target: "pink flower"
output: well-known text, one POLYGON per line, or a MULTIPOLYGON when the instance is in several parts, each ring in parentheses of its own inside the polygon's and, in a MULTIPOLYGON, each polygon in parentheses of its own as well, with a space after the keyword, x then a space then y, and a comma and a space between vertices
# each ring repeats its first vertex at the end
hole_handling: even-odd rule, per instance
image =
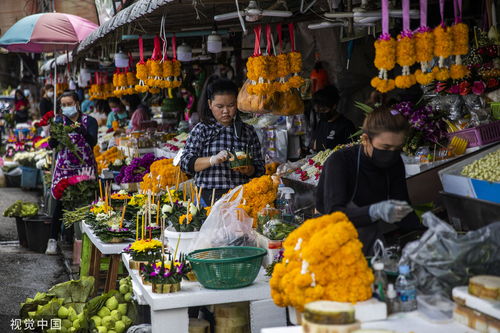
POLYGON ((310 159, 309 158, 308 163, 309 165, 313 165, 314 164, 314 160, 310 159))
POLYGON ((448 93, 453 94, 458 94, 460 93, 460 89, 458 85, 453 85, 448 89, 448 93))
POLYGON ((479 95, 483 94, 485 90, 486 86, 486 84, 482 81, 475 81, 473 84, 472 91, 474 94, 479 95))

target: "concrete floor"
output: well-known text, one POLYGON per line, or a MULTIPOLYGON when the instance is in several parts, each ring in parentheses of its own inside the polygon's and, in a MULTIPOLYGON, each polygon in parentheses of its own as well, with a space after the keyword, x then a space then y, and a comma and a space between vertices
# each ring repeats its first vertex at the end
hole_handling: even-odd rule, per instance
POLYGON ((22 200, 34 202, 39 202, 39 192, 24 191, 19 188, 0 188, 0 310, 0 332, 12 332, 10 325, 11 319, 18 318, 20 305, 28 297, 33 297, 38 291, 44 292, 54 285, 69 279, 65 269, 62 255, 50 256, 32 252, 19 246, 17 242, 17 232, 14 219, 3 217, 3 211, 17 200, 22 200))

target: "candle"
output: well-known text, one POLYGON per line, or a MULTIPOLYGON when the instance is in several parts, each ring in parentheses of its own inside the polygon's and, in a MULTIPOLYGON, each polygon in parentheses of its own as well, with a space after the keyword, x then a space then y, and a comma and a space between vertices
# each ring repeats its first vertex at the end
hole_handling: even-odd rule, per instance
POLYGON ((136 217, 136 241, 138 240, 139 232, 139 215, 137 212, 136 217))
POLYGON ((179 190, 180 174, 180 170, 178 167, 176 170, 176 190, 179 190))
POLYGON ((157 207, 156 222, 157 227, 159 224, 160 208, 160 196, 158 199, 157 207))
POLYGON ((186 194, 187 188, 186 190, 186 185, 187 184, 183 183, 183 201, 186 201, 186 194))
POLYGON ((120 221, 120 229, 122 229, 124 217, 126 210, 126 201, 125 201, 122 209, 122 213, 120 221))
POLYGON ((197 206, 198 210, 200 208, 200 204, 202 192, 203 188, 200 187, 197 198, 197 206))
POLYGON ((167 191, 169 198, 170 202, 173 208, 174 203, 170 192, 170 189, 167 185, 167 191))
POLYGON ((211 208, 214 204, 215 196, 215 187, 212 191, 211 206, 211 208))
POLYGON ((145 225, 144 227, 145 221, 145 217, 146 216, 142 215, 142 219, 141 232, 141 239, 144 239, 144 231, 145 225))
POLYGON ((103 197, 102 183, 100 177, 98 181, 99 185, 99 189, 100 193, 99 191, 100 195, 99 199, 100 201, 103 197))

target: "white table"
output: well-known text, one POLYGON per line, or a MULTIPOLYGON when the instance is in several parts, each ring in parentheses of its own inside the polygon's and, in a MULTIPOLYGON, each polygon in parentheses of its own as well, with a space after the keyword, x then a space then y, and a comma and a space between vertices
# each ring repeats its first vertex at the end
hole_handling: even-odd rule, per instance
MULTIPOLYGON (((200 283, 183 281, 181 285, 181 291, 170 294, 157 294, 152 292, 151 286, 145 286, 142 282, 138 271, 129 269, 128 263, 130 259, 129 254, 122 254, 122 259, 128 269, 133 281, 138 284, 144 298, 151 308, 151 321, 153 333, 181 333, 188 332, 189 323, 188 312, 188 307, 192 307, 217 304, 223 304, 250 301, 251 316, 259 317, 258 308, 252 306, 252 302, 257 302, 271 299, 270 293, 269 280, 262 269, 253 284, 245 288, 224 290, 213 290, 202 287, 200 283)), ((277 309, 272 309, 274 320, 285 322, 285 313, 284 309, 274 307, 277 309)), ((268 307, 266 311, 270 311, 268 307)))
MULTIPOLYGON (((383 329, 392 330, 398 333, 446 333, 450 332, 457 333, 475 333, 476 331, 453 321, 445 323, 433 323, 429 321, 418 312, 414 311, 409 313, 399 313, 391 316, 385 321, 370 322, 362 323, 361 326, 364 329, 383 329)), ((293 327, 284 327, 263 329, 261 333, 302 333, 303 331, 301 326, 295 326, 293 327)))
POLYGON ((125 248, 132 242, 116 243, 103 243, 85 222, 82 222, 82 232, 87 235, 92 244, 90 263, 89 275, 94 277, 95 283, 94 294, 96 294, 99 288, 100 274, 100 260, 102 255, 109 255, 110 257, 109 267, 106 276, 106 280, 104 286, 104 292, 107 292, 113 289, 116 289, 116 283, 118 275, 118 271, 121 260, 121 254, 124 248, 125 248))

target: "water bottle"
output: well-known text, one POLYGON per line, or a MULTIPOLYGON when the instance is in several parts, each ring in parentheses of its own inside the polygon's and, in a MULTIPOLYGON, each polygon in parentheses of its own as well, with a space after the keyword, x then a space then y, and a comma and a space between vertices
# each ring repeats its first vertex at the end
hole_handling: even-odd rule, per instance
POLYGON ((399 311, 398 306, 397 298, 397 294, 393 284, 389 283, 387 289, 386 296, 387 314, 389 315, 395 313, 399 311))
POLYGON ((285 205, 285 200, 283 190, 285 186, 284 184, 280 183, 278 187, 277 196, 275 203, 275 207, 278 209, 282 211, 285 205))
POLYGON ((396 281, 396 289, 398 297, 399 305, 399 310, 402 312, 408 312, 413 311, 417 309, 416 294, 416 280, 411 277, 410 273, 410 269, 408 265, 403 265, 399 267, 399 275, 396 281))
POLYGON ((386 298, 386 294, 387 286, 388 283, 386 274, 384 271, 384 264, 381 262, 376 262, 373 266, 375 273, 374 287, 374 291, 375 297, 377 297, 380 301, 385 302, 386 298))
POLYGON ((284 221, 289 223, 293 223, 294 219, 294 211, 292 193, 288 192, 285 192, 284 197, 284 206, 282 209, 282 217, 284 221))

